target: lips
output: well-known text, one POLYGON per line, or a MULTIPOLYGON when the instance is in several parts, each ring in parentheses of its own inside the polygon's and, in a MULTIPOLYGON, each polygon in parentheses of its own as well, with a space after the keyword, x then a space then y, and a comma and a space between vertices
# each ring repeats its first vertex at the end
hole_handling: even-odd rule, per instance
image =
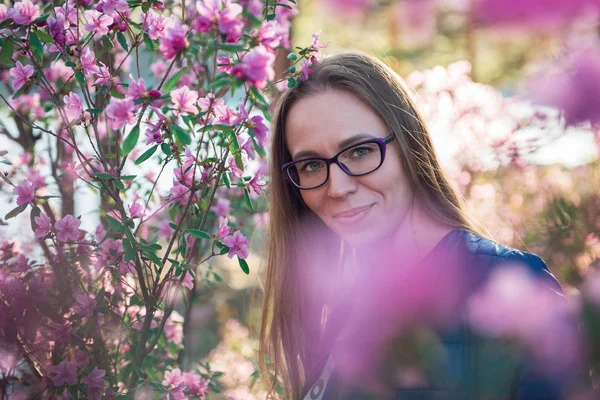
POLYGON ((361 219, 367 214, 374 205, 375 204, 371 204, 366 206, 361 207, 357 207, 346 211, 334 214, 333 217, 335 219, 342 222, 355 222, 361 219))

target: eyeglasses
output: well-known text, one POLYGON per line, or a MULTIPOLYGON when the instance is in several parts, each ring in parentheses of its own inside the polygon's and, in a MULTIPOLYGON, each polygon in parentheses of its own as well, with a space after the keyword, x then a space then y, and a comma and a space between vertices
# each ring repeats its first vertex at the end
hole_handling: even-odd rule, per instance
POLYGON ((355 144, 342 150, 331 158, 307 158, 286 163, 282 167, 282 171, 297 189, 308 190, 317 188, 325 184, 329 177, 329 168, 330 164, 335 163, 347 174, 351 176, 362 176, 373 172, 379 168, 384 161, 386 152, 386 145, 393 140, 394 136, 390 135, 385 138, 376 138, 363 141, 355 144))

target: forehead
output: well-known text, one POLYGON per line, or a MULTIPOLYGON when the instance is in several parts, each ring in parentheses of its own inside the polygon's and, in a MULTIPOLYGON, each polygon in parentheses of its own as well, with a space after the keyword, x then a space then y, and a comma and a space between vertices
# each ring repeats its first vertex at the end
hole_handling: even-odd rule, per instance
POLYGON ((340 142, 359 133, 367 133, 377 137, 385 137, 387 130, 385 123, 380 118, 371 108, 352 93, 339 90, 329 89, 323 92, 305 97, 295 103, 288 113, 285 128, 285 133, 288 150, 292 156, 299 151, 314 151, 325 155, 336 151, 340 142))

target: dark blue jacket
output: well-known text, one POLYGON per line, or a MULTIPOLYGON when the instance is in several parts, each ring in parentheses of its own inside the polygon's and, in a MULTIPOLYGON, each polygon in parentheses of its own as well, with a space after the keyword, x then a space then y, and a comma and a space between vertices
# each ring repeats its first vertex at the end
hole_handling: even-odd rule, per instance
MULTIPOLYGON (((442 331, 441 337, 447 356, 444 363, 435 367, 440 372, 428 388, 412 389, 397 389, 391 398, 395 400, 491 400, 501 399, 520 400, 553 400, 562 398, 559 384, 538 374, 523 358, 515 358, 514 352, 504 351, 497 341, 483 339, 467 328, 464 323, 457 323, 455 327, 442 331)), ((492 270, 508 262, 516 262, 525 266, 537 277, 545 282, 558 293, 562 293, 561 287, 540 257, 502 245, 462 229, 455 229, 445 236, 426 258, 435 259, 435 255, 445 255, 452 254, 455 262, 467 264, 470 272, 471 287, 474 291, 483 284, 492 270)), ((360 392, 360 384, 343 382, 336 373, 333 360, 329 360, 329 373, 324 369, 320 377, 311 381, 311 387, 306 387, 302 399, 341 400, 375 399, 360 392)))

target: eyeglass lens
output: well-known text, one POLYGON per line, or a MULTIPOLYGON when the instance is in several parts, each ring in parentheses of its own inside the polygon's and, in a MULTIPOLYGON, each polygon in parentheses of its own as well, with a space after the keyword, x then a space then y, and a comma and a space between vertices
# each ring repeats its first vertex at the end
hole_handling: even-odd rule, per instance
MULTIPOLYGON (((362 143, 348 149, 339 155, 338 161, 346 171, 353 175, 363 175, 371 172, 378 168, 381 163, 381 153, 380 146, 376 143, 362 143)), ((328 175, 328 170, 326 161, 318 159, 307 159, 294 164, 289 167, 288 173, 291 179, 299 186, 303 188, 311 188, 322 185, 327 179, 328 175)))

